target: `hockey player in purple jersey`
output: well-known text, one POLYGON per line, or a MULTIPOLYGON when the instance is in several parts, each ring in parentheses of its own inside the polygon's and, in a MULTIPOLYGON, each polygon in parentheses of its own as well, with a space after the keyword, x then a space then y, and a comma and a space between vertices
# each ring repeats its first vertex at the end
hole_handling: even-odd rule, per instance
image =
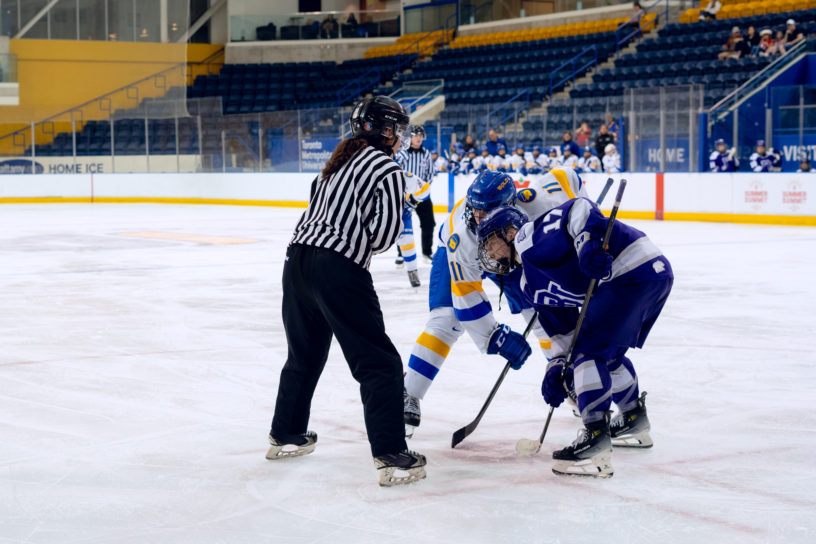
POLYGON ((710 172, 736 172, 739 166, 739 160, 735 157, 736 152, 735 148, 728 149, 726 142, 722 139, 715 140, 715 149, 709 156, 710 172))
POLYGON ((554 353, 561 353, 550 358, 542 385, 542 393, 546 402, 554 407, 560 405, 574 387, 584 427, 571 445, 553 453, 555 473, 607 477, 613 474, 611 459, 612 446, 650 447, 652 443, 643 396, 639 395, 638 378, 632 363, 625 355, 630 347, 641 347, 665 304, 673 283, 673 273, 668 260, 643 232, 620 222, 614 223, 608 247, 600 247, 607 220, 590 200, 576 197, 532 221, 516 208, 501 207, 488 214, 478 227, 480 261, 485 270, 505 274, 520 266, 523 272, 521 283, 525 298, 539 313, 539 322, 551 337, 554 353), (579 306, 583 303, 591 277, 598 279, 598 286, 589 306, 573 352, 573 364, 566 368, 565 356, 575 331, 579 306), (609 422, 607 413, 613 401, 620 412, 609 422))

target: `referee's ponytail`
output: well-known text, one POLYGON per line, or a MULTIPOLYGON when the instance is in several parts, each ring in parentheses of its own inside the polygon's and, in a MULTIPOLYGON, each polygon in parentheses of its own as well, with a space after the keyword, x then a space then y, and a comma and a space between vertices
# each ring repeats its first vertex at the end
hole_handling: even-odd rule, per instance
POLYGON ((394 138, 390 138, 366 135, 348 138, 340 142, 322 171, 321 175, 324 180, 329 178, 333 174, 338 171, 358 153, 366 147, 371 146, 382 151, 389 156, 393 155, 394 138))

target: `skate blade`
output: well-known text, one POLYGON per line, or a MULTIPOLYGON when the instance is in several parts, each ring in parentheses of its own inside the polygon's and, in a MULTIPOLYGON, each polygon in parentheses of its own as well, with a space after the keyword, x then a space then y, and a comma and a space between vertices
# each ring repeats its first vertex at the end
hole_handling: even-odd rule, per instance
POLYGON ((273 460, 285 458, 302 456, 313 452, 315 448, 315 444, 311 444, 304 446, 300 446, 290 444, 286 445, 272 445, 267 452, 265 456, 267 460, 273 460))
POLYGON ((615 447, 642 448, 649 448, 653 446, 653 442, 648 431, 643 431, 639 433, 622 435, 611 439, 611 443, 615 447))
POLYGON ((399 485, 406 485, 425 478, 426 474, 424 467, 418 467, 405 469, 397 467, 387 467, 378 470, 379 474, 379 485, 383 487, 389 487, 399 485))
POLYGON ((609 478, 613 476, 614 470, 611 464, 611 458, 607 455, 599 455, 591 458, 576 461, 560 460, 555 460, 552 469, 553 473, 560 475, 579 476, 601 478, 609 478))

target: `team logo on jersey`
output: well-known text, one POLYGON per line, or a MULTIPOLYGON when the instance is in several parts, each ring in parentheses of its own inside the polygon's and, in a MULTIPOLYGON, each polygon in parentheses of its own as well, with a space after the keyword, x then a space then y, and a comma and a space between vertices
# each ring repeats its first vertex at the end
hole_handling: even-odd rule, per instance
POLYGON ((523 203, 530 203, 536 198, 537 194, 534 189, 526 188, 528 189, 524 189, 517 194, 517 198, 523 203))
POLYGON ((449 238, 447 246, 449 251, 451 252, 455 252, 458 247, 460 243, 460 237, 458 234, 454 234, 449 238))

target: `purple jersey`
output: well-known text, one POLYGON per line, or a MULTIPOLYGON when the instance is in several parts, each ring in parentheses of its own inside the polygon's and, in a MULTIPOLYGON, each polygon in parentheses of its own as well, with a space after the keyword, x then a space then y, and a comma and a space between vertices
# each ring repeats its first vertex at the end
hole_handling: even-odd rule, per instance
MULTIPOLYGON (((602 239, 608 221, 592 202, 584 198, 576 198, 556 207, 533 222, 525 224, 516 236, 514 243, 523 265, 522 287, 525 298, 540 314, 540 321, 555 343, 566 351, 576 323, 578 313, 577 309, 584 301, 590 280, 580 269, 574 239, 583 232, 588 232, 593 239, 602 239)), ((673 276, 668 262, 657 247, 639 230, 619 222, 615 222, 607 249, 613 258, 611 276, 599 281, 598 291, 609 290, 613 285, 630 284, 656 280, 670 280, 673 276)), ((610 336, 609 343, 622 345, 639 342, 637 331, 619 331, 616 323, 625 323, 626 301, 617 308, 606 308, 607 319, 590 307, 585 326, 591 335, 594 322, 610 336)))

